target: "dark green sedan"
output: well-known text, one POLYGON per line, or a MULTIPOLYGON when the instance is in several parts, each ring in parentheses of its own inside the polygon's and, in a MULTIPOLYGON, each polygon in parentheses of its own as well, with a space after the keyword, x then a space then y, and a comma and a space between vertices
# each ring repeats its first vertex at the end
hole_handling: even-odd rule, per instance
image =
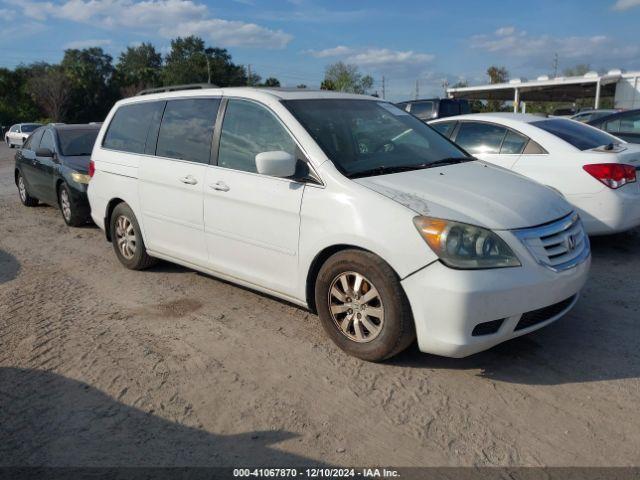
POLYGON ((90 219, 90 209, 86 194, 88 183, 90 178, 88 174, 91 152, 100 127, 96 124, 80 125, 50 125, 39 128, 32 133, 15 156, 15 179, 21 201, 26 206, 36 206, 40 202, 53 206, 58 206, 67 225, 80 226, 90 219))

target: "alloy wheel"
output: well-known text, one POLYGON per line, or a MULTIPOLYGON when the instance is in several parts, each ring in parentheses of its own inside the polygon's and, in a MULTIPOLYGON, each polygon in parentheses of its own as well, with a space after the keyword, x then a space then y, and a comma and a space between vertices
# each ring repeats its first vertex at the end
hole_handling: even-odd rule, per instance
POLYGON ((115 224, 116 228, 115 232, 118 248, 123 257, 128 260, 132 259, 134 256, 136 251, 137 241, 135 230, 130 219, 124 215, 120 215, 116 220, 115 224))
POLYGON ((339 331, 349 339, 358 343, 367 343, 378 337, 382 331, 384 324, 384 308, 381 297, 377 289, 369 279, 359 273, 350 271, 337 275, 331 283, 328 296, 329 308, 332 319, 339 331))
POLYGON ((23 175, 19 175, 18 180, 18 185, 19 193, 20 197, 23 202, 26 202, 27 198, 26 185, 25 187, 24 180, 22 176, 23 175))
POLYGON ((69 222, 71 219, 71 204, 67 190, 63 188, 60 194, 60 200, 62 213, 66 221, 69 222))

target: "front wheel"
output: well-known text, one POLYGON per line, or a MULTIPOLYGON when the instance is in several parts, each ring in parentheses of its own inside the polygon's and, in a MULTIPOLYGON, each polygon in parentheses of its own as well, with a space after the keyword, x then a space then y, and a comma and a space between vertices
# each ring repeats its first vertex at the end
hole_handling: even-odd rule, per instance
POLYGON ((22 173, 18 173, 17 183, 20 199, 23 205, 30 207, 37 206, 39 202, 37 198, 33 197, 28 193, 24 179, 22 173))
POLYGON ((86 223, 87 218, 79 212, 79 208, 73 200, 69 188, 66 184, 62 184, 59 189, 58 197, 60 210, 63 218, 66 224, 73 227, 78 227, 86 223))
POLYGON ((113 247, 120 262, 127 268, 134 270, 140 270, 148 268, 156 264, 157 259, 148 255, 144 243, 139 225, 133 212, 129 206, 125 203, 120 203, 115 208, 112 214, 110 222, 110 229, 113 247))
POLYGON ((397 276, 388 264, 374 254, 358 250, 345 250, 330 257, 321 268, 316 282, 315 299, 319 317, 326 332, 339 347, 349 354, 367 361, 380 361, 399 353, 411 344, 415 338, 415 330, 409 304, 397 276))

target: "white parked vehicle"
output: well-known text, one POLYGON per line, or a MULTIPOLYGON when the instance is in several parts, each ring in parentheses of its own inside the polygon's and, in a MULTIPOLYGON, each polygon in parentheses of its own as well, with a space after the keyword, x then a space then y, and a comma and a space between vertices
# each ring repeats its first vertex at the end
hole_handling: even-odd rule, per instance
POLYGON ((578 216, 560 194, 521 176, 475 160, 413 116, 391 104, 371 97, 325 92, 230 88, 175 91, 138 96, 117 102, 103 124, 93 151, 88 195, 94 220, 113 244, 117 257, 129 269, 147 268, 158 258, 184 265, 317 311, 327 333, 343 350, 364 360, 380 360, 401 352, 416 336, 421 351, 460 358, 544 326, 564 315, 575 303, 589 271, 590 246, 578 216))
POLYGON ((471 154, 482 160, 514 171, 555 189, 563 194, 576 208, 589 235, 611 234, 628 230, 640 225, 640 185, 637 181, 637 172, 640 167, 640 145, 631 144, 600 130, 573 120, 561 118, 542 118, 532 115, 508 113, 489 113, 459 116, 454 119, 438 120, 428 123, 471 154))
POLYGON ((21 123, 19 124, 14 124, 5 134, 5 143, 11 148, 18 146, 22 146, 30 135, 34 131, 42 124, 34 123, 21 123))

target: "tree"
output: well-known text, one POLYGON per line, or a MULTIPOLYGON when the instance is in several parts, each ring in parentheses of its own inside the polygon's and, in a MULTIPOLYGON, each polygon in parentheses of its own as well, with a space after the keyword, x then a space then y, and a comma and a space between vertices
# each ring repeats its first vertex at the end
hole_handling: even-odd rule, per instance
POLYGON ((124 96, 130 96, 145 88, 152 88, 160 85, 161 81, 162 57, 152 44, 148 43, 143 43, 134 47, 127 47, 126 51, 121 53, 116 68, 116 75, 121 94, 124 96))
POLYGON ((43 110, 47 118, 55 122, 64 121, 71 96, 70 81, 60 66, 47 66, 42 74, 30 78, 27 84, 27 88, 36 104, 43 110))
POLYGON ((345 92, 363 94, 367 92, 373 85, 373 78, 369 75, 362 75, 356 65, 337 62, 326 67, 324 79, 320 89, 331 90, 335 90, 345 92))
POLYGON ((103 120, 114 102, 119 96, 113 80, 115 70, 112 63, 112 57, 104 52, 101 48, 94 47, 80 50, 76 49, 66 50, 60 66, 70 82, 71 92, 70 106, 66 120, 81 123, 103 120))
MULTIPOLYGON (((489 76, 491 84, 502 83, 506 83, 509 79, 509 74, 505 67, 490 66, 487 70, 487 75, 489 76)), ((504 109, 504 102, 496 100, 491 100, 487 102, 486 111, 492 112, 493 111, 500 111, 504 109)))
POLYGON ((170 85, 196 83, 206 83, 211 76, 211 83, 213 83, 221 87, 247 85, 247 77, 243 67, 233 64, 231 56, 226 49, 216 48, 206 48, 203 40, 195 35, 183 38, 177 38, 171 41, 171 50, 165 59, 165 66, 162 74, 163 84, 170 85))
POLYGON ((271 77, 270 77, 266 79, 264 83, 264 86, 269 87, 279 87, 281 86, 280 82, 277 78, 271 77))
POLYGON ((41 116, 40 110, 33 100, 27 89, 27 84, 28 80, 31 76, 31 67, 21 65, 13 70, 4 68, 0 68, 0 126, 6 127, 15 123, 37 119, 41 116))
POLYGON ((578 64, 573 67, 570 67, 563 70, 563 76, 582 76, 591 70, 590 64, 578 64))
POLYGON ((490 66, 487 70, 487 75, 489 76, 491 84, 502 83, 506 83, 509 79, 509 74, 505 67, 490 66))

